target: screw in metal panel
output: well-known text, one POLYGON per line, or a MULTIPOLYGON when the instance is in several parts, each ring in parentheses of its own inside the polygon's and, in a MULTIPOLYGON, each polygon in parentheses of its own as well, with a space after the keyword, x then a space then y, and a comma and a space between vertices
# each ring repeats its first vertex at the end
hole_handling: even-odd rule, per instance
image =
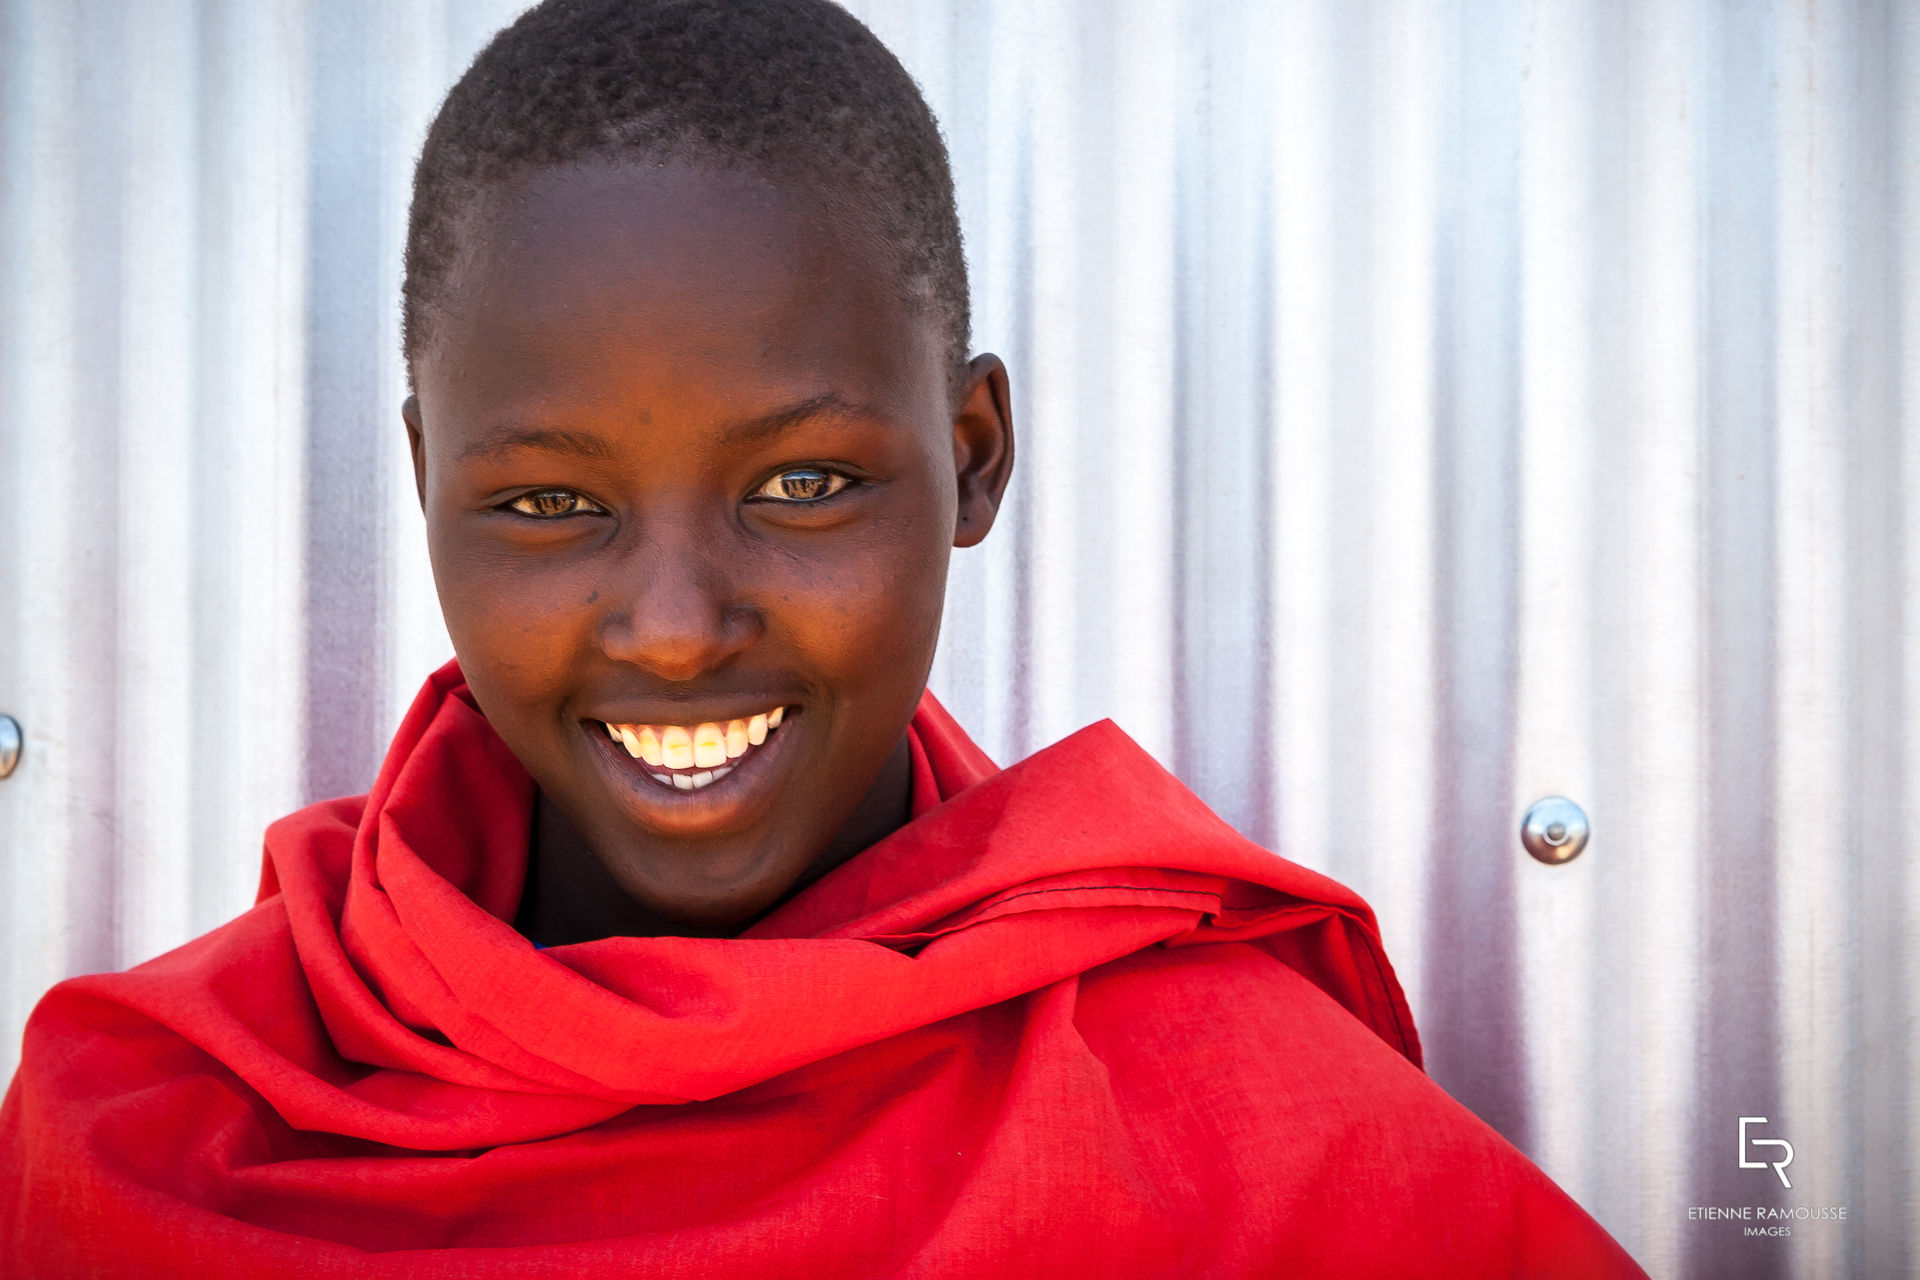
POLYGON ((1563 864, 1578 856, 1586 846, 1591 831, 1587 816, 1577 804, 1563 797, 1549 796, 1536 801, 1526 812, 1521 823, 1521 840, 1528 853, 1537 860, 1548 865, 1563 864))

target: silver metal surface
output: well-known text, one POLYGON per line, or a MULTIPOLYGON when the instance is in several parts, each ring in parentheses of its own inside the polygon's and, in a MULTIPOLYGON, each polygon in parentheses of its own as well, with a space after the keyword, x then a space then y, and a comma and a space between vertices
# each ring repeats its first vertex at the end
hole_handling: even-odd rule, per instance
MULTIPOLYGON (((1021 440, 1013 484, 992 537, 954 560, 935 691, 1002 762, 1109 715, 1249 836, 1357 888, 1375 907, 1439 1083, 1540 1162, 1656 1276, 1909 1276, 1920 1251, 1920 677, 1920 5, 1879 0, 1033 0, 853 0, 923 84, 952 147, 974 289, 976 346, 1009 359, 1021 440), (1793 1192, 1851 1212, 1760 1240, 1686 1213, 1754 1195, 1732 1151, 1743 1114, 1794 1145, 1793 1192), (1514 815, 1541 795, 1575 796, 1605 818, 1603 854, 1546 871, 1513 855, 1514 815)), ((0 1072, 35 999, 60 977, 144 961, 248 907, 265 823, 308 799, 365 789, 405 702, 446 652, 401 430, 396 300, 410 165, 435 101, 516 0, 0 1, 0 702, 34 731, 33 766, 0 788, 0 1072)))
POLYGON ((25 738, 18 721, 8 715, 0 714, 0 780, 11 776, 19 764, 25 738))
POLYGON ((1588 818, 1579 805, 1563 797, 1551 796, 1537 801, 1528 808, 1521 821, 1520 837, 1523 847, 1537 861, 1551 865, 1563 864, 1578 856, 1585 849, 1590 833, 1588 818))

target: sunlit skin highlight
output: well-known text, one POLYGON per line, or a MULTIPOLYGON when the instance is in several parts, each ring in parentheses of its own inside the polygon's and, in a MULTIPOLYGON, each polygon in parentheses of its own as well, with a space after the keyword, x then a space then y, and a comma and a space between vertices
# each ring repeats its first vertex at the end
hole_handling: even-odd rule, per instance
POLYGON ((440 604, 475 699, 539 787, 529 886, 518 923, 549 945, 617 934, 729 934, 906 820, 910 782, 904 733, 933 661, 951 547, 975 544, 990 529, 1013 462, 1006 370, 994 356, 976 356, 956 381, 937 325, 888 278, 883 265, 793 186, 671 162, 539 169, 475 207, 404 408, 440 604), (606 733, 605 724, 688 726, 748 717, 784 706, 783 723, 723 778, 693 792, 662 785, 606 733))

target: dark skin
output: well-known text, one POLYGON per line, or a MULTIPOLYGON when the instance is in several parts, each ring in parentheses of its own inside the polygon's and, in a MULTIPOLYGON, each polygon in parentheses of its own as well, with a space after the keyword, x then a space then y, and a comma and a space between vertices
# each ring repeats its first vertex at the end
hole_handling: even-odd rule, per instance
POLYGON ((958 378, 928 310, 903 299, 883 260, 824 216, 803 188, 673 162, 540 169, 478 203, 414 371, 417 394, 403 406, 441 607, 476 701, 538 785, 529 877, 516 924, 544 945, 620 935, 728 936, 906 821, 910 787, 905 732, 933 661, 951 547, 974 545, 989 531, 1012 468, 1013 444, 1006 369, 995 356, 975 356, 958 378), (725 777, 692 791, 662 784, 608 736, 607 726, 718 723, 779 707, 786 718, 725 777))

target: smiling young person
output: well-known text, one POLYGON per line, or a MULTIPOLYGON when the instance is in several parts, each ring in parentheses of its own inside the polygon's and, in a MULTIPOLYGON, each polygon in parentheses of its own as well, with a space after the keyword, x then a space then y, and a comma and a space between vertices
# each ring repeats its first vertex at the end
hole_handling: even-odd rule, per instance
POLYGON ((967 357, 967 287, 943 146, 911 79, 861 25, 822 0, 578 0, 543 4, 499 36, 447 98, 418 166, 404 301, 413 395, 403 408, 438 591, 458 658, 422 689, 369 795, 315 805, 271 827, 259 904, 220 930, 131 972, 64 982, 40 1004, 0 1120, 0 1269, 9 1275, 907 1276, 1638 1275, 1630 1260, 1533 1166, 1423 1076, 1413 1026, 1365 905, 1345 889, 1245 842, 1108 723, 998 771, 926 692, 951 550, 987 536, 1014 459, 1007 372, 994 356, 967 357))
POLYGON ((443 610, 473 699, 539 786, 531 874, 518 919, 536 942, 568 943, 615 935, 736 933, 793 888, 903 825, 909 814, 908 722, 922 696, 939 628, 949 549, 985 535, 1013 461, 1005 370, 991 355, 958 366, 937 308, 902 289, 897 256, 838 233, 831 205, 793 182, 670 157, 642 164, 590 157, 513 175, 467 201, 464 230, 472 242, 442 282, 416 284, 416 393, 405 410, 443 610))

